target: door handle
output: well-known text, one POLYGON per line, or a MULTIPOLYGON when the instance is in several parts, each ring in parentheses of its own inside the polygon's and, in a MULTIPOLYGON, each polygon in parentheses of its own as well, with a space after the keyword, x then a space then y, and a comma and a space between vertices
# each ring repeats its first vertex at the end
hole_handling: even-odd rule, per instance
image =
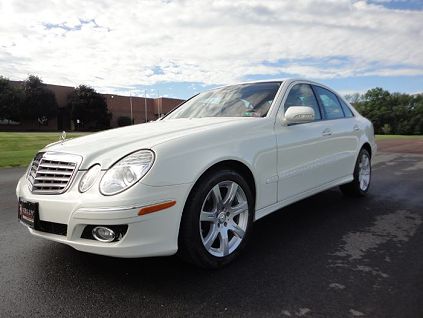
POLYGON ((354 125, 353 128, 354 131, 359 131, 360 129, 358 125, 354 125))
POLYGON ((328 136, 332 135, 332 132, 330 128, 327 128, 322 131, 322 136, 328 136))

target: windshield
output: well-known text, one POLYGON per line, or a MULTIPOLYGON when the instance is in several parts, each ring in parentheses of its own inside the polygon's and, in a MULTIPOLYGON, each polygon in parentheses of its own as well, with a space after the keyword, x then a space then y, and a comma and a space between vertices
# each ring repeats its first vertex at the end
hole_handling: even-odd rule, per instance
POLYGON ((244 84, 229 86, 205 92, 193 97, 169 114, 165 119, 186 118, 219 117, 265 117, 271 105, 280 86, 281 82, 268 82, 264 83, 260 83, 244 84))

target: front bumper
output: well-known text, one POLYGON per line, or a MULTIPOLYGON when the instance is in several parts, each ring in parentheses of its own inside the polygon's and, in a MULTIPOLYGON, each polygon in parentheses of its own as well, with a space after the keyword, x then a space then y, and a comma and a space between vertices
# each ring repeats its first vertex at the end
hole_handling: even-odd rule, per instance
POLYGON ((39 231, 29 228, 30 233, 36 236, 69 245, 78 250, 91 253, 119 257, 141 257, 167 255, 173 255, 177 250, 177 245, 180 221, 183 208, 192 184, 186 184, 158 187, 148 186, 140 182, 123 193, 108 197, 100 195, 97 183, 87 193, 81 193, 76 189, 83 172, 78 173, 70 189, 65 193, 58 195, 35 195, 29 190, 26 178, 22 177, 19 182, 16 191, 18 198, 32 202, 39 202, 39 217, 41 221, 58 223, 67 225, 67 235, 59 235, 39 231), (103 243, 95 240, 80 238, 86 225, 118 225, 123 224, 129 225, 125 235, 120 241, 109 243, 103 243), (138 211, 142 207, 169 200, 175 200, 176 204, 170 208, 150 214, 139 216, 138 211))

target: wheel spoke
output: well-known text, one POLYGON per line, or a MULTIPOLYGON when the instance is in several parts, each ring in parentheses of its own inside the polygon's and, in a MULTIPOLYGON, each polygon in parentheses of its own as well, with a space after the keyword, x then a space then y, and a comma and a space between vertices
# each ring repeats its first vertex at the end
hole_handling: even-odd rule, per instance
POLYGON ((209 250, 215 241, 219 233, 218 228, 216 224, 213 224, 206 238, 205 238, 203 243, 206 249, 209 250))
POLYGON ((238 215, 247 210, 248 210, 248 204, 245 200, 244 202, 242 202, 236 206, 231 208, 230 211, 232 217, 234 217, 238 215))
POLYGON ((361 163, 361 168, 365 170, 368 169, 369 165, 369 158, 365 155, 363 155, 361 163))
POLYGON ((222 208, 223 206, 223 201, 221 196, 221 192, 220 189, 219 184, 218 184, 214 186, 212 190, 213 195, 214 195, 216 206, 218 210, 222 208))
POLYGON ((229 229, 230 230, 238 237, 241 239, 243 239, 245 232, 245 231, 238 226, 239 225, 234 222, 231 222, 229 229))
POLYGON ((363 190, 367 188, 368 184, 366 179, 363 179, 363 190))
POLYGON ((232 182, 230 186, 223 202, 223 205, 226 207, 230 207, 232 203, 235 198, 236 194, 238 190, 238 184, 237 184, 234 182, 232 182))
POLYGON ((229 254, 229 246, 228 237, 228 233, 227 229, 223 228, 219 233, 220 233, 220 248, 223 254, 223 256, 225 256, 229 254))
POLYGON ((210 222, 214 222, 216 221, 215 212, 213 212, 201 211, 200 217, 200 221, 210 222))

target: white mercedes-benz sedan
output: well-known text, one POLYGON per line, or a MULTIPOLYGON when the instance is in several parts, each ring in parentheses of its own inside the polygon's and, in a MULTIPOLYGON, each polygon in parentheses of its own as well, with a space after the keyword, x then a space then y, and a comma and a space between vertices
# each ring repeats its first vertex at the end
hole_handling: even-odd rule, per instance
POLYGON ((217 268, 229 263, 240 254, 251 234, 253 222, 294 202, 338 185, 346 195, 363 196, 368 192, 371 178, 371 159, 376 150, 373 127, 370 121, 363 117, 344 99, 328 87, 311 81, 290 79, 238 84, 213 89, 196 95, 175 109, 159 121, 110 130, 52 144, 38 152, 17 186, 19 220, 29 228, 30 233, 36 236, 67 244, 81 251, 117 257, 142 257, 178 254, 188 261, 206 268, 217 268))

